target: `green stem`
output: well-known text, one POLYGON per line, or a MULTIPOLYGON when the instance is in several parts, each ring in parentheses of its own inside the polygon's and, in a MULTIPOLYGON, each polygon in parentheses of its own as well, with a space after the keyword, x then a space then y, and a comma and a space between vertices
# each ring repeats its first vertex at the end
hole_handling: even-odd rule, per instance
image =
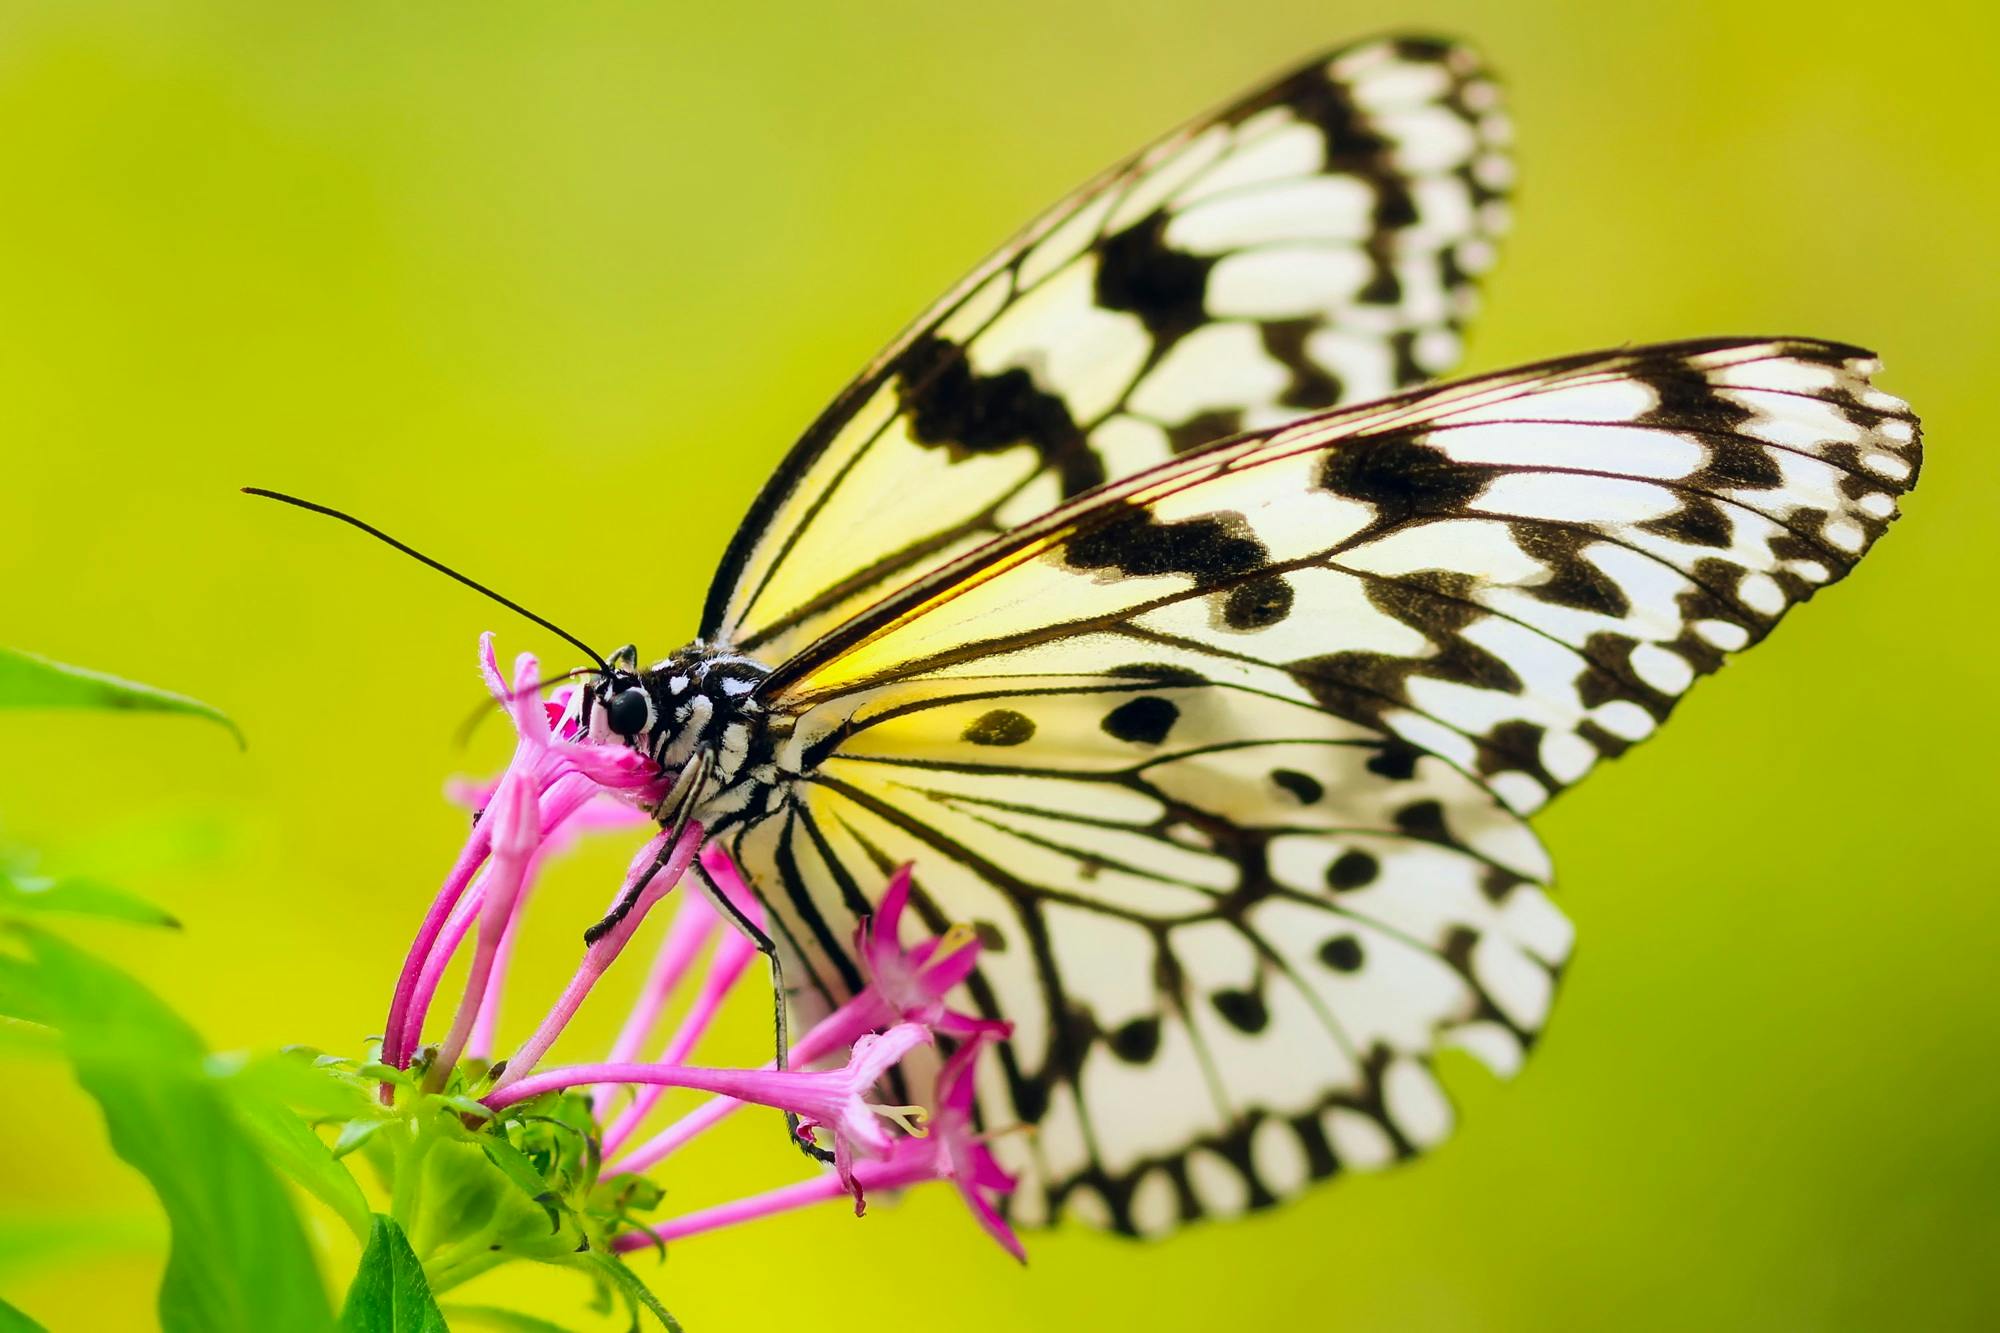
POLYGON ((467 1248, 468 1242, 447 1248, 442 1257, 427 1267, 427 1276, 432 1293, 440 1295, 516 1257, 505 1249, 482 1248, 461 1254, 467 1248))
POLYGON ((416 1236, 416 1215, 422 1203, 421 1174, 423 1161, 430 1148, 429 1137, 418 1132, 414 1121, 396 1128, 406 1132, 402 1141, 397 1144, 391 1193, 390 1213, 408 1236, 416 1236))

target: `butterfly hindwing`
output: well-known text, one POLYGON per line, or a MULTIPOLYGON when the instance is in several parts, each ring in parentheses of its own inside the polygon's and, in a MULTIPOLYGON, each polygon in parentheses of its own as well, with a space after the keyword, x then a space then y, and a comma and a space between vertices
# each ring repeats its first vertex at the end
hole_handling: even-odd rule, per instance
POLYGON ((1081 492, 1234 432, 1377 396, 1448 370, 1458 360, 1460 327, 1502 227, 1511 168, 1497 89, 1468 49, 1443 42, 1405 38, 1371 41, 1314 62, 1171 135, 1087 185, 1037 220, 912 326, 808 431, 760 496, 713 586, 702 635, 775 662, 904 581, 1081 492))
POLYGON ((984 1123, 1038 1127, 994 1144, 1024 1179, 1013 1206, 1023 1222, 1068 1213, 1141 1233, 1271 1202, 1334 1170, 1393 1162, 1442 1138, 1451 1112, 1428 1067, 1435 1049, 1457 1044, 1503 1074, 1515 1068, 1545 1017, 1570 934, 1544 893, 1548 867, 1523 818, 1596 764, 1650 734, 1693 680, 1766 633, 1789 607, 1846 573, 1892 517, 1919 464, 1916 426, 1905 405, 1868 384, 1874 362, 1853 347, 1786 340, 1676 344, 1575 357, 1390 399, 1211 445, 1080 498, 899 591, 777 668, 767 699, 792 730, 780 765, 800 773, 769 816, 731 834, 746 873, 768 889, 794 981, 821 1007, 856 984, 845 946, 885 865, 914 860, 925 927, 968 921, 988 944, 960 1003, 1012 1019, 1017 1033, 979 1072, 984 1123))
MULTIPOLYGON (((988 1124, 1036 1123, 1034 1134, 995 1143, 1023 1180, 1012 1207, 1025 1223, 1068 1211, 1131 1231, 1158 1232, 1189 1215, 1225 1214, 1283 1197, 1338 1165, 1380 1166, 1437 1141, 1451 1113, 1425 1062, 1434 1046, 1457 1043, 1510 1073, 1546 1013, 1569 928, 1540 892, 1547 869, 1532 835, 1463 774, 1308 706, 1169 676, 1120 684, 969 682, 969 697, 928 691, 921 709, 883 693, 799 797, 796 817, 815 828, 805 859, 845 855, 863 885, 883 862, 913 860, 928 930, 967 921, 987 944, 965 1004, 1010 1018, 1016 1035, 981 1076, 988 1124), (1035 736, 1009 746, 1003 742, 1032 714, 1035 736)), ((841 901, 809 915, 848 924, 852 905, 841 901)))

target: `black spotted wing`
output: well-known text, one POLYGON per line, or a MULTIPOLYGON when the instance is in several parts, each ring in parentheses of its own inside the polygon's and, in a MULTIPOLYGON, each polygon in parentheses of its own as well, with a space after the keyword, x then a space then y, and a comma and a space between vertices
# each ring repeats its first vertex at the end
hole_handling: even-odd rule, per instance
POLYGON ((1459 331, 1505 218, 1507 128, 1495 86, 1465 47, 1409 38, 1372 41, 1317 60, 1170 135, 1066 198, 994 255, 901 336, 806 432, 759 498, 712 585, 702 636, 775 662, 856 613, 897 585, 1097 484, 1126 476, 1211 439, 1380 395, 1448 370, 1459 359, 1459 331))
POLYGON ((1870 385, 1873 358, 1849 346, 1781 340, 1674 344, 1580 356, 1413 393, 1208 446, 1080 498, 895 593, 777 668, 762 696, 790 731, 778 761, 788 775, 768 816, 729 831, 730 848, 770 902, 792 981, 814 1007, 841 999, 857 981, 847 942, 889 865, 914 860, 923 925, 972 922, 988 945, 960 1003, 1013 1020, 1016 1033, 978 1072, 986 1124, 1036 1126, 992 1145, 1022 1177, 1014 1214, 1025 1223, 1067 1214, 1142 1233, 1267 1204, 1339 1169, 1382 1166, 1437 1142, 1452 1124, 1430 1057, 1458 1045, 1504 1074, 1516 1067, 1546 1017, 1571 932, 1544 892, 1550 869, 1524 818, 1596 765, 1650 735, 1693 681, 1765 635, 1790 607, 1845 575, 1882 532, 1918 471, 1917 427, 1905 404, 1870 385))

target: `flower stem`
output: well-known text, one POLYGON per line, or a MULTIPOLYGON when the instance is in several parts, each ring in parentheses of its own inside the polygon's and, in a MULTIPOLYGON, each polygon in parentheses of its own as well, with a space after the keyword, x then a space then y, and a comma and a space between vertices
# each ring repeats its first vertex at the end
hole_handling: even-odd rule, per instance
MULTIPOLYGON (((788 1050, 791 1064, 805 1067, 824 1056, 851 1044, 856 1037, 894 1020, 894 1015, 869 987, 822 1020, 788 1050)), ((635 1173, 649 1169, 745 1105, 742 1101, 720 1095, 669 1124, 624 1157, 606 1167, 606 1174, 635 1173)), ((607 1134, 604 1153, 608 1159, 629 1135, 629 1128, 615 1140, 607 1134)), ((774 1060, 760 1067, 767 1071, 776 1069, 774 1060)))
POLYGON ((673 888, 685 872, 704 836, 702 825, 691 822, 682 831, 680 840, 668 848, 666 831, 646 844, 632 863, 620 900, 636 883, 645 885, 639 897, 620 923, 587 949, 583 960, 557 1002, 533 1034, 508 1061, 505 1072, 495 1085, 496 1093, 526 1077, 560 1035, 594 985, 622 951, 652 905, 673 888))
POLYGON ((647 1248, 658 1242, 668 1242, 843 1197, 847 1189, 836 1175, 825 1173, 803 1181, 676 1217, 643 1229, 620 1234, 609 1242, 613 1251, 620 1253, 647 1248))
MULTIPOLYGON (((421 1030, 440 981, 474 919, 483 900, 484 886, 483 879, 466 899, 458 902, 441 929, 433 932, 428 957, 421 968, 402 1034, 402 1050, 411 1054, 421 1045, 421 1030)), ((540 801, 541 837, 546 840, 583 807, 596 792, 590 781, 567 773, 552 783, 540 801)), ((497 996, 495 983, 489 983, 488 993, 497 996)), ((490 839, 490 823, 481 836, 490 839)), ((494 966, 496 975, 502 964, 496 959, 494 966)), ((531 883, 533 868, 531 864, 527 883, 531 883)), ((487 1013, 483 1002, 478 1013, 487 1013)), ((518 914, 518 903, 510 920, 518 914)))
POLYGON ((677 990, 716 928, 717 917, 700 894, 684 895, 675 917, 660 944, 637 1002, 612 1046, 609 1058, 614 1062, 635 1059, 673 991, 677 990))
POLYGON ((475 951, 453 1026, 423 1081, 426 1092, 440 1091, 470 1038, 501 942, 523 894, 532 855, 541 838, 539 797, 526 780, 510 772, 488 806, 486 823, 496 826, 487 874, 484 878, 475 951))
POLYGON ((480 1248, 460 1254, 457 1246, 443 1258, 426 1265, 426 1281, 433 1295, 440 1295, 518 1256, 503 1249, 492 1248, 481 1235, 480 1248))
POLYGON ((383 1061, 396 1068, 408 1068, 415 1032, 421 1029, 422 1015, 420 1011, 411 1023, 410 1010, 423 971, 439 935, 454 908, 488 855, 491 830, 476 830, 448 874, 410 946, 396 984, 384 1032, 383 1061))
MULTIPOLYGON (((671 1065, 684 1064, 752 960, 758 957, 757 948, 740 931, 730 930, 718 941, 700 991, 683 1021, 658 1058, 659 1063, 671 1065)), ((632 1103, 606 1129, 601 1145, 607 1157, 619 1148, 657 1104, 663 1089, 655 1084, 642 1089, 632 1103)), ((614 1051, 613 1060, 622 1058, 614 1051)))

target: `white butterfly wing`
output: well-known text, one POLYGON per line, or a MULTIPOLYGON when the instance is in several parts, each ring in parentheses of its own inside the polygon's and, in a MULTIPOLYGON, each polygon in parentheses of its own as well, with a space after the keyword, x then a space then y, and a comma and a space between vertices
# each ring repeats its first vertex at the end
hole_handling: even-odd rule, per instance
POLYGON ((1428 1057, 1458 1044, 1504 1074, 1515 1068, 1547 1014, 1570 932, 1543 892, 1548 866, 1522 819, 1597 763, 1650 734, 1693 680, 1766 633, 1788 608, 1845 574, 1889 522, 1918 468, 1917 426, 1904 404, 1868 384, 1874 362, 1853 347, 1785 340, 1680 344, 1577 357, 1413 394, 1208 447, 1078 500, 897 593, 777 669, 768 700, 794 727, 786 764, 800 774, 772 816, 730 834, 733 850, 768 897, 794 982, 821 1006, 858 984, 847 943, 887 865, 914 860, 924 926, 971 921, 988 944, 962 1002, 1015 1021, 1017 1034, 979 1073, 985 1123, 1038 1127, 995 1144, 1024 1182, 1013 1207, 1024 1222, 1068 1213, 1140 1233, 1271 1202, 1332 1171, 1391 1162, 1438 1141, 1451 1123, 1428 1057))
POLYGON ((1466 48, 1408 38, 1372 41, 1314 62, 1183 128, 1085 186, 1027 228, 912 326, 809 429, 758 499, 712 586, 701 637, 776 661, 865 607, 895 586, 1084 490, 1234 432, 1377 396, 1448 370, 1459 358, 1458 328, 1473 306, 1475 276, 1491 262, 1511 171, 1497 90, 1466 48))

